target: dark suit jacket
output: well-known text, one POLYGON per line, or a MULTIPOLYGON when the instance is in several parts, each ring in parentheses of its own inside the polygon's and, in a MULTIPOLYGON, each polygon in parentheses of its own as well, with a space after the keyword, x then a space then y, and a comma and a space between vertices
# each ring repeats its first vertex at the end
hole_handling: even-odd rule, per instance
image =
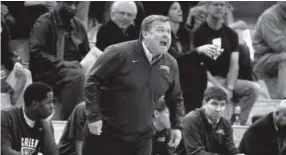
POLYGON ((245 133, 242 139, 240 144, 239 149, 241 153, 245 153, 247 155, 285 155, 285 147, 279 154, 278 137, 278 133, 275 128, 273 120, 273 113, 271 113, 266 116, 258 120, 253 124, 249 127, 249 128, 245 133))

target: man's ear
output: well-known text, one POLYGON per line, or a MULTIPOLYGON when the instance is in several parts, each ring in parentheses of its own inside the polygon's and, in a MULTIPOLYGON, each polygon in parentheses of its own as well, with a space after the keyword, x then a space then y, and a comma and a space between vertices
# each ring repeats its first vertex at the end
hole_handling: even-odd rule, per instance
POLYGON ((143 38, 146 38, 148 34, 147 31, 142 31, 142 34, 143 38))
POLYGON ((153 111, 154 118, 158 118, 160 114, 158 110, 154 110, 154 113, 153 111))
POLYGON ((39 102, 35 101, 32 101, 31 107, 32 105, 33 109, 35 109, 39 106, 39 102))
POLYGON ((207 101, 203 100, 202 103, 202 107, 206 105, 207 103, 207 101))

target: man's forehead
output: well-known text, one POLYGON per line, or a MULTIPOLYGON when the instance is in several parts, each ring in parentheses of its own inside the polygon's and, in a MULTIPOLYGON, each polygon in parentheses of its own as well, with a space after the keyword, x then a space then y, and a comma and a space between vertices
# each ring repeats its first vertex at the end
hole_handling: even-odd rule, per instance
POLYGON ((79 3, 79 1, 63 1, 63 3, 65 3, 69 5, 75 4, 76 5, 80 4, 79 3))
POLYGON ((155 21, 152 23, 152 27, 157 28, 167 28, 171 29, 170 23, 167 21, 155 21))
POLYGON ((132 13, 132 14, 136 12, 136 6, 134 2, 122 2, 120 3, 119 1, 118 3, 115 7, 117 8, 114 8, 118 11, 123 12, 132 13))
POLYGON ((226 104, 226 100, 220 100, 216 99, 212 99, 208 102, 211 103, 215 102, 221 104, 226 104))
POLYGON ((226 1, 212 1, 209 3, 214 4, 226 4, 226 1))

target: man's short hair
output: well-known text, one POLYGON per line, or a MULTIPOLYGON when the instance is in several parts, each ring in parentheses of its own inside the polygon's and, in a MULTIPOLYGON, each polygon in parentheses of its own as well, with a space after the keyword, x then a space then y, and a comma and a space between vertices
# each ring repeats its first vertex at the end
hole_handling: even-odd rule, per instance
POLYGON ((144 31, 148 31, 150 30, 152 25, 155 21, 168 22, 169 22, 169 21, 168 17, 161 15, 151 15, 147 17, 142 21, 141 28, 141 30, 139 39, 141 40, 143 39, 143 35, 142 32, 144 31))
POLYGON ((204 93, 204 101, 208 102, 209 100, 213 99, 222 101, 223 100, 228 101, 227 95, 225 91, 224 92, 221 88, 215 87, 209 87, 211 88, 207 88, 204 93))
POLYGON ((24 93, 24 99, 26 108, 27 107, 31 105, 32 103, 32 101, 40 101, 44 100, 47 96, 47 93, 52 92, 52 88, 48 85, 44 83, 39 82, 35 82, 31 84, 26 88, 26 89, 24 93))
POLYGON ((164 111, 167 107, 165 101, 165 97, 163 96, 160 98, 159 99, 155 104, 155 110, 159 111, 160 112, 164 111))
POLYGON ((114 1, 111 6, 110 11, 110 13, 112 13, 116 11, 117 11, 119 5, 125 4, 128 3, 133 6, 135 10, 134 9, 135 13, 134 11, 135 17, 138 11, 136 3, 133 1, 114 1))

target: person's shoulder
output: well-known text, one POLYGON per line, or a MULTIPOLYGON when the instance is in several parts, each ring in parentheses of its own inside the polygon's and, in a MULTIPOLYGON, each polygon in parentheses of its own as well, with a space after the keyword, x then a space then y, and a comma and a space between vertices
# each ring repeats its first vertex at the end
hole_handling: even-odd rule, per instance
POLYGON ((109 46, 105 49, 103 53, 109 53, 111 52, 115 54, 116 55, 120 55, 118 56, 123 57, 128 56, 129 53, 140 48, 140 41, 138 40, 131 40, 133 41, 128 41, 115 44, 109 46))
POLYGON ((53 21, 53 16, 52 12, 48 12, 46 13, 45 13, 38 17, 34 23, 34 24, 33 28, 36 29, 50 29, 48 28, 52 25, 53 21))
POLYGON ((24 110, 20 107, 11 107, 3 109, 1 111, 1 120, 14 121, 20 118, 22 117, 20 117, 21 115, 21 111, 24 110))
POLYGON ((197 27, 192 30, 193 33, 202 33, 206 31, 204 30, 208 28, 208 26, 207 22, 203 22, 200 26, 197 27))
POLYGON ((164 57, 167 61, 169 64, 170 65, 176 69, 178 68, 177 60, 168 52, 167 51, 164 55, 164 57))
POLYGON ((133 50, 138 47, 140 46, 140 41, 138 40, 130 40, 132 41, 119 42, 121 43, 114 44, 108 47, 109 49, 109 47, 117 50, 133 50))
POLYGON ((280 16, 277 12, 276 10, 277 6, 275 5, 269 8, 261 14, 259 18, 258 17, 257 27, 258 27, 265 24, 269 23, 273 24, 271 23, 276 24, 272 22, 276 21, 280 21, 281 20, 280 16))
POLYGON ((79 30, 86 31, 85 27, 84 26, 78 17, 74 17, 74 19, 73 17, 75 24, 81 29, 79 30))
POLYGON ((274 5, 272 6, 267 9, 261 14, 259 18, 274 18, 278 15, 277 12, 277 5, 274 5))
POLYGON ((261 118, 253 123, 249 128, 252 129, 256 129, 254 130, 261 129, 268 129, 272 127, 274 127, 273 117, 273 113, 269 113, 269 114, 261 118))
POLYGON ((110 20, 110 21, 107 22, 102 25, 99 29, 99 31, 109 32, 109 33, 115 29, 117 25, 110 20))
POLYGON ((223 117, 221 117, 222 124, 227 128, 232 128, 232 126, 231 122, 227 119, 223 117))
POLYGON ((82 102, 78 104, 75 108, 76 109, 85 109, 86 103, 84 102, 82 102))
POLYGON ((228 34, 229 35, 233 35, 237 36, 238 35, 236 31, 228 26, 229 25, 223 24, 223 28, 228 34))
POLYGON ((226 37, 230 39, 234 39, 238 38, 238 35, 236 31, 228 26, 229 25, 224 24, 223 25, 222 29, 225 31, 222 31, 226 33, 226 37))
POLYGON ((39 22, 50 23, 51 23, 51 21, 53 17, 53 13, 52 12, 49 12, 45 13, 41 15, 36 19, 35 23, 39 22))
POLYGON ((192 111, 191 110, 188 114, 187 113, 183 119, 183 123, 186 124, 184 123, 197 122, 203 119, 202 118, 202 117, 200 113, 201 109, 196 109, 192 111))

